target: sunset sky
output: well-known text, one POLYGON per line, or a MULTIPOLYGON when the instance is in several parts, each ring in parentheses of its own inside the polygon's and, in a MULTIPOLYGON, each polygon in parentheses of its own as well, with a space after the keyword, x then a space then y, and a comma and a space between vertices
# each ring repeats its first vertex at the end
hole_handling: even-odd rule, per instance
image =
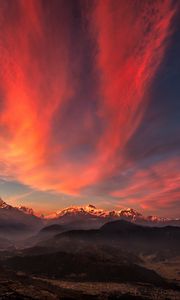
POLYGON ((0 196, 9 203, 15 205, 25 205, 46 213, 71 205, 94 204, 98 207, 109 209, 116 209, 131 207, 145 214, 154 214, 162 216, 179 217, 180 205, 180 2, 167 0, 148 1, 136 0, 0 0, 0 161, 0 196))

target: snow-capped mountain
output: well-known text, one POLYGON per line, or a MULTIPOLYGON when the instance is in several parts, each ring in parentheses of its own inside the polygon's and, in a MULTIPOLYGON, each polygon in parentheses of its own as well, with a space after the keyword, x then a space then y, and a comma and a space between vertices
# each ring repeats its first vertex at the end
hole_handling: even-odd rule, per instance
POLYGON ((60 210, 55 213, 46 217, 49 219, 52 218, 59 218, 66 215, 89 215, 91 216, 104 218, 111 217, 129 217, 133 219, 137 217, 142 217, 142 215, 136 211, 130 208, 122 210, 113 211, 109 211, 101 209, 96 208, 94 205, 88 204, 90 205, 80 207, 78 206, 75 207, 75 206, 68 207, 62 210, 60 210))
POLYGON ((83 219, 88 219, 100 220, 104 223, 111 220, 123 219, 139 224, 149 225, 153 226, 154 225, 158 226, 173 225, 180 226, 180 219, 174 219, 162 218, 154 216, 150 216, 146 217, 142 215, 142 214, 131 208, 126 209, 109 211, 97 208, 94 205, 90 204, 89 205, 83 206, 73 206, 60 210, 55 213, 48 216, 45 218, 55 222, 57 222, 62 220, 66 220, 83 219))
POLYGON ((41 217, 37 217, 32 209, 24 206, 14 207, 10 205, 5 202, 0 198, 0 226, 6 224, 22 224, 28 227, 40 227, 44 224, 51 224, 68 223, 72 222, 77 224, 78 222, 84 224, 86 223, 86 227, 88 227, 88 223, 92 225, 92 224, 96 224, 97 227, 99 224, 103 224, 110 221, 121 219, 127 220, 137 224, 140 224, 154 226, 160 226, 171 225, 180 226, 180 219, 174 219, 162 218, 155 216, 150 216, 146 217, 142 215, 142 214, 131 208, 110 211, 98 208, 91 204, 84 206, 71 206, 64 209, 58 211, 45 217, 45 219, 41 217))
POLYGON ((9 230, 16 229, 18 230, 25 229, 29 230, 40 226, 42 222, 42 220, 33 214, 33 210, 25 208, 26 207, 14 207, 10 205, 5 202, 0 198, 0 230, 3 231, 7 229, 9 230))
POLYGON ((0 210, 1 208, 3 209, 5 209, 3 208, 8 209, 12 207, 9 205, 0 198, 0 210))
POLYGON ((27 214, 34 215, 35 215, 34 210, 31 208, 29 208, 24 206, 20 206, 17 208, 27 214))
POLYGON ((74 207, 72 206, 56 212, 56 217, 60 217, 66 215, 89 215, 97 217, 106 217, 108 214, 109 213, 102 209, 98 209, 94 206, 90 204, 89 205, 81 207, 77 206, 78 207, 74 207))

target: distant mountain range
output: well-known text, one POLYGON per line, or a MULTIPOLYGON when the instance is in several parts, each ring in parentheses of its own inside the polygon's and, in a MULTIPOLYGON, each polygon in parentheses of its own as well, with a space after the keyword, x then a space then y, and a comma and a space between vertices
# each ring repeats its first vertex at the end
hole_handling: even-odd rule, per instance
POLYGON ((180 226, 180 218, 178 219, 160 218, 162 217, 150 216, 146 217, 142 215, 142 214, 131 208, 120 210, 115 210, 109 211, 97 208, 93 205, 89 204, 90 205, 79 207, 81 206, 73 207, 73 206, 60 210, 55 213, 45 217, 40 217, 36 215, 33 209, 22 206, 18 207, 14 207, 10 205, 5 202, 0 198, 0 230, 5 227, 15 227, 20 229, 24 228, 41 228, 45 225, 58 224, 71 224, 70 228, 82 229, 97 228, 107 222, 121 219, 129 221, 138 224, 152 226, 164 226, 169 225, 180 226))
POLYGON ((101 220, 103 224, 104 223, 114 220, 123 219, 138 224, 153 226, 164 226, 169 225, 180 226, 180 217, 179 219, 175 219, 165 218, 154 216, 148 216, 146 217, 142 215, 142 214, 131 208, 124 209, 120 210, 115 210, 109 211, 101 209, 96 208, 94 205, 88 204, 90 205, 80 207, 80 206, 77 207, 73 206, 57 211, 57 212, 46 217, 46 219, 52 222, 53 221, 54 223, 58 223, 62 221, 62 223, 66 222, 67 220, 71 221, 80 220, 95 220, 93 221, 101 220))

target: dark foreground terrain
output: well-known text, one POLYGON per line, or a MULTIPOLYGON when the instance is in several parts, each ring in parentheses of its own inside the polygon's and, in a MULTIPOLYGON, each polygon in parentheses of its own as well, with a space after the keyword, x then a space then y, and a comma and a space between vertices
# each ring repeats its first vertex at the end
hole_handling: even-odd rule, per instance
POLYGON ((45 299, 49 300, 54 299, 100 299, 104 300, 119 299, 178 299, 180 294, 178 288, 167 286, 161 286, 139 282, 133 282, 135 283, 127 282, 124 283, 120 282, 97 282, 64 280, 52 279, 42 275, 42 277, 28 274, 21 272, 6 271, 1 273, 0 280, 0 299, 45 299))
POLYGON ((71 299, 101 299, 105 300, 116 299, 180 299, 180 258, 179 254, 180 246, 180 228, 176 227, 152 228, 139 226, 125 221, 118 221, 105 224, 100 229, 92 230, 78 230, 64 231, 61 226, 55 226, 44 228, 36 235, 24 241, 29 246, 25 248, 22 244, 10 245, 7 249, 0 252, 0 299, 71 299))

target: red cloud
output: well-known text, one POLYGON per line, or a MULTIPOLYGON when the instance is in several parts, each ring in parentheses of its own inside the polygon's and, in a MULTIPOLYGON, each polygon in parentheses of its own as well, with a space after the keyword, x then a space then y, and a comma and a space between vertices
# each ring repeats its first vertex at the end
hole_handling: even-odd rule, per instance
MULTIPOLYGON (((170 23, 174 12, 169 1, 138 2, 134 1, 97 1, 95 6, 91 12, 87 11, 89 19, 87 34, 93 39, 98 51, 93 64, 94 71, 100 80, 97 92, 98 96, 97 105, 98 109, 97 117, 106 127, 97 140, 89 160, 82 164, 80 160, 74 163, 63 157, 69 146, 66 142, 53 137, 53 121, 55 113, 59 112, 59 119, 63 113, 61 106, 74 98, 81 83, 80 74, 83 53, 79 52, 76 57, 76 63, 72 64, 72 35, 73 25, 70 21, 73 13, 67 5, 59 4, 58 11, 58 25, 54 20, 52 14, 49 20, 50 12, 45 10, 41 1, 16 1, 16 5, 11 3, 14 13, 13 18, 8 18, 8 6, 2 5, 1 21, 2 27, 2 34, 0 39, 1 55, 1 75, 3 103, 0 115, 1 128, 0 145, 0 155, 4 168, 0 174, 9 176, 35 188, 45 190, 49 189, 67 193, 79 193, 82 188, 96 183, 104 177, 113 172, 117 162, 124 159, 119 154, 140 123, 148 98, 148 90, 158 67, 162 60, 166 46, 166 39, 170 30, 170 23)), ((88 133, 92 133, 94 129, 90 115, 88 121, 85 117, 84 124, 87 129, 87 137, 80 142, 87 141, 88 133)), ((72 120, 72 128, 74 123, 78 120, 72 120)), ((66 125, 60 123, 61 128, 66 125)), ((79 137, 77 132, 77 141, 79 137)))
MULTIPOLYGON (((149 168, 144 170, 138 170, 131 178, 124 188, 122 188, 119 190, 112 192, 112 196, 116 197, 121 199, 121 203, 131 206, 135 206, 137 205, 144 209, 150 210, 154 213, 155 211, 170 207, 173 208, 173 203, 178 204, 180 197, 180 179, 179 172, 180 158, 173 158, 175 159, 170 159, 157 163, 153 165, 149 168)), ((167 215, 171 213, 172 212, 167 211, 167 215)))
POLYGON ((137 5, 137 1, 115 1, 103 0, 97 2, 92 21, 92 26, 96 36, 98 45, 98 54, 96 60, 96 66, 100 72, 100 90, 102 98, 100 108, 100 112, 101 117, 106 119, 107 123, 107 128, 102 136, 98 145, 99 155, 102 166, 105 162, 112 166, 111 161, 118 151, 123 148, 138 126, 147 103, 148 97, 148 90, 156 71, 162 60, 166 46, 165 41, 169 33, 169 25, 174 12, 171 8, 171 1, 155 2, 141 2, 137 5))
MULTIPOLYGON (((68 27, 59 26, 60 39, 48 32, 49 28, 42 16, 42 8, 39 1, 16 1, 14 16, 12 20, 8 19, 8 7, 4 7, 4 16, 1 21, 3 29, 3 40, 1 37, 1 74, 3 98, 4 102, 0 117, 2 133, 0 139, 0 156, 2 161, 6 166, 6 174, 27 184, 41 188, 45 187, 50 171, 49 166, 46 166, 47 157, 53 155, 53 151, 49 142, 51 135, 51 123, 54 113, 60 106, 62 101, 67 101, 72 94, 72 89, 73 83, 69 67, 68 60, 69 37, 70 33, 68 27), (57 61, 61 62, 57 67, 57 61)), ((61 16, 62 25, 69 16, 68 11, 64 10, 61 16)), ((53 30, 56 24, 51 25, 53 30)))

